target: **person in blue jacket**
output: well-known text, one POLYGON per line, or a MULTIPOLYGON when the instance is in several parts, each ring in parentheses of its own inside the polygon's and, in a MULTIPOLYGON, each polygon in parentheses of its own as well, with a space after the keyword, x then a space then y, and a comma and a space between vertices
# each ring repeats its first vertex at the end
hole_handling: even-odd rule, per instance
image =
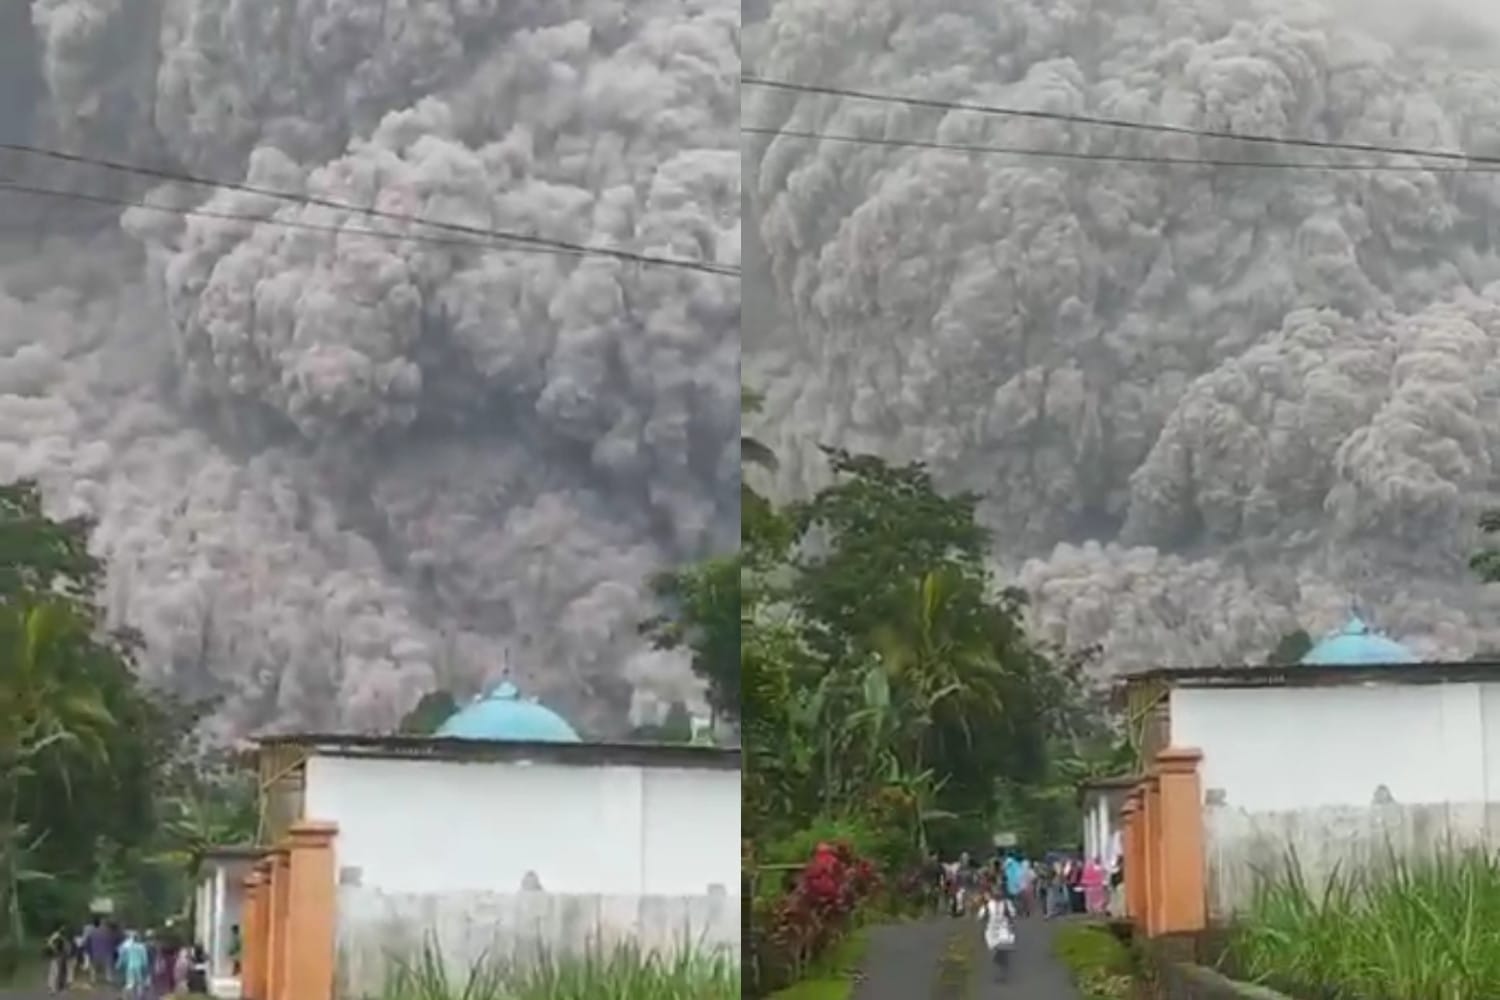
POLYGON ((128 1000, 146 1000, 149 983, 150 964, 147 949, 135 931, 128 931, 124 941, 120 947, 117 962, 124 988, 124 997, 128 1000))

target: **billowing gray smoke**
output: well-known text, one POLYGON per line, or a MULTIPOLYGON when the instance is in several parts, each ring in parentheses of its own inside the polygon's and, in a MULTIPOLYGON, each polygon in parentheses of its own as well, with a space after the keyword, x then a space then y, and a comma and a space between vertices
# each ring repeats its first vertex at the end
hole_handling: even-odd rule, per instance
MULTIPOLYGON (((151 676, 190 693, 226 696, 212 733, 229 737, 260 725, 386 727, 434 684, 470 691, 505 670, 588 725, 607 730, 656 701, 698 696, 681 660, 643 650, 635 625, 651 611, 642 586, 651 572, 733 543, 737 524, 739 284, 732 278, 605 259, 476 247, 448 234, 243 192, 152 182, 9 154, 7 176, 247 219, 106 210, 0 193, 0 479, 39 476, 57 512, 97 515, 115 619, 145 632, 151 676), (359 234, 371 228, 439 237, 405 242, 359 234)), ((32 0, 30 17, 0 24, 0 138, 99 154, 424 218, 734 266, 739 260, 738 11, 723 0, 32 0)))
MULTIPOLYGON (((782 453, 786 489, 804 489, 820 477, 815 440, 928 461, 949 485, 982 492, 1003 561, 1037 597, 1036 618, 1048 635, 1101 645, 1112 668, 1227 661, 1264 655, 1287 630, 1331 628, 1355 605, 1425 655, 1467 656, 1500 638, 1500 606, 1465 574, 1476 509, 1494 501, 1500 480, 1500 189, 1500 176, 1427 170, 1409 157, 1309 151, 747 88, 746 122, 782 130, 1157 157, 1381 163, 1406 170, 1313 171, 1046 160, 774 137, 747 137, 750 281, 773 287, 780 317, 745 327, 747 376, 767 391, 765 439, 782 453)), ((766 77, 895 94, 1252 133, 1500 154, 1500 16, 1423 4, 1420 12, 1280 0, 775 0, 765 23, 747 28, 746 68, 766 77)))

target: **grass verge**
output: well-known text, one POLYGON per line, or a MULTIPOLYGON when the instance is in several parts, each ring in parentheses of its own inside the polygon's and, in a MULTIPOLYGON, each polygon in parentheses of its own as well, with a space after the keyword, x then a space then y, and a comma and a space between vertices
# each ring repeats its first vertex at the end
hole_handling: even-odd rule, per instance
POLYGON ((1133 994, 1134 963, 1128 948, 1104 924, 1067 922, 1058 927, 1053 943, 1054 953, 1068 971, 1085 1000, 1130 1000, 1133 994))
POLYGON ((975 986, 975 970, 978 945, 969 920, 956 921, 954 930, 950 933, 940 960, 933 990, 933 1000, 966 1000, 973 993, 975 986))
POLYGON ((772 994, 770 1000, 849 1000, 868 946, 868 938, 864 929, 858 929, 849 935, 816 963, 809 977, 787 988, 772 994))
POLYGON ((413 959, 393 959, 379 1000, 730 1000, 742 995, 739 965, 732 956, 684 951, 666 958, 626 944, 609 950, 591 950, 575 958, 546 958, 520 967, 482 957, 469 965, 463 975, 454 975, 434 943, 429 943, 413 959))
POLYGON ((1500 995, 1500 860, 1478 850, 1448 850, 1417 860, 1390 857, 1361 870, 1336 869, 1324 884, 1310 885, 1294 855, 1287 858, 1283 871, 1261 880, 1230 938, 1228 964, 1233 973, 1298 996, 1360 997, 1366 1000, 1492 1000, 1500 995))

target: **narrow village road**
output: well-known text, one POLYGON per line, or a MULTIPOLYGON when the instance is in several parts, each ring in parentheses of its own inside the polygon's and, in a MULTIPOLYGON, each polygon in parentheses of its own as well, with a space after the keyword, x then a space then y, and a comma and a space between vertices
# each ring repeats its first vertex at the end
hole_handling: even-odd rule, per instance
POLYGON ((1053 935, 1065 920, 1050 920, 1034 917, 1019 921, 1016 949, 1012 955, 1008 976, 999 980, 983 946, 982 932, 975 927, 975 939, 981 955, 976 973, 980 987, 971 994, 974 1000, 1082 1000, 1067 971, 1053 953, 1053 935))
POLYGON ((954 918, 934 918, 924 921, 878 927, 871 931, 864 967, 851 1000, 930 1000, 938 977, 940 960, 955 928, 954 918))
POLYGON ((1053 936, 1060 922, 1033 918, 1021 920, 1008 974, 999 978, 983 945, 982 930, 976 920, 940 919, 881 927, 872 932, 864 968, 852 1000, 1082 1000, 1052 950, 1053 936), (944 978, 945 957, 966 949, 970 955, 968 977, 976 988, 969 990, 944 978))

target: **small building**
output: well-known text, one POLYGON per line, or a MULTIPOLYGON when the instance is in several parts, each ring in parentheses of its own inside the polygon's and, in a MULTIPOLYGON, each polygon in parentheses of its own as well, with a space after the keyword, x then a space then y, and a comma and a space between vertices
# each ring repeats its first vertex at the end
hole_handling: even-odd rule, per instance
POLYGON ((1314 646, 1299 665, 1280 667, 1222 667, 1147 671, 1125 679, 1124 694, 1147 772, 1133 779, 1123 809, 1127 908, 1152 933, 1195 930, 1227 918, 1248 901, 1260 873, 1285 871, 1292 857, 1314 887, 1334 872, 1378 862, 1390 851, 1409 858, 1450 846, 1500 844, 1500 663, 1421 663, 1405 648, 1355 619, 1314 646))
POLYGON ((251 846, 219 846, 204 852, 201 858, 193 905, 194 940, 203 945, 209 957, 208 975, 210 992, 214 997, 231 998, 240 996, 240 984, 231 942, 241 927, 244 913, 245 881, 265 852, 259 848, 251 846))
POLYGON ((337 982, 339 998, 379 995, 392 958, 414 958, 431 945, 461 982, 478 961, 521 962, 629 940, 648 950, 672 952, 686 945, 739 952, 740 751, 709 746, 588 743, 561 718, 507 684, 459 710, 432 738, 312 734, 262 739, 263 827, 272 850, 252 877, 246 924, 245 996, 258 1000, 331 1000, 337 982))
POLYGON ((1138 780, 1130 776, 1095 778, 1079 786, 1079 801, 1083 818, 1083 855, 1085 859, 1097 858, 1107 867, 1112 868, 1123 852, 1123 816, 1125 801, 1138 780))

